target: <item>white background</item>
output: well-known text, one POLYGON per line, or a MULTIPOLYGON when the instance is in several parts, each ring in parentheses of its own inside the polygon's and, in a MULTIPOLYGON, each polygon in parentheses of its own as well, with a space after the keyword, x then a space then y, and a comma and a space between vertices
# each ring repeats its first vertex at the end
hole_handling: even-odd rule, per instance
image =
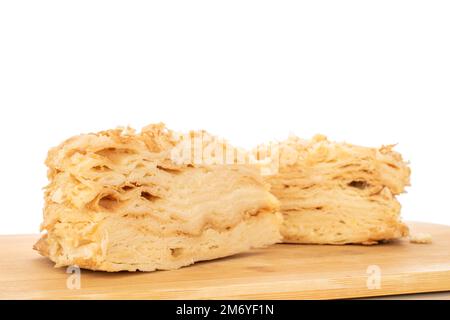
POLYGON ((138 128, 150 123, 163 121, 174 130, 204 129, 223 136, 239 146, 248 147, 272 139, 282 139, 293 133, 308 138, 317 133, 324 133, 334 140, 374 146, 399 142, 398 150, 410 161, 413 170, 412 185, 402 198, 404 219, 450 224, 449 166, 450 50, 450 1, 444 1, 229 1, 15 1, 0 1, 0 103, 1 131, 0 234, 38 233, 43 203, 41 189, 46 183, 46 169, 43 163, 47 150, 69 136, 128 124, 138 128))

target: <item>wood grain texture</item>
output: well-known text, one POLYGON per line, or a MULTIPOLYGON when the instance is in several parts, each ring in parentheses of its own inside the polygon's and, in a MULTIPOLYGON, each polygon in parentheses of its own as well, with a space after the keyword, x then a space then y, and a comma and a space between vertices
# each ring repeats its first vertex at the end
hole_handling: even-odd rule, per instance
POLYGON ((361 298, 357 300, 450 300, 450 291, 445 291, 447 292, 427 293, 408 294, 402 295, 393 295, 377 297, 371 297, 361 298))
POLYGON ((0 236, 0 299, 7 299, 327 299, 365 297, 444 291, 450 290, 450 227, 423 223, 409 223, 413 232, 427 232, 433 235, 433 244, 429 245, 412 244, 407 241, 401 241, 369 247, 357 246, 276 245, 268 248, 213 261, 199 263, 179 270, 149 273, 114 273, 94 272, 81 270, 81 290, 68 290, 66 283, 70 275, 64 268, 55 269, 51 262, 37 254, 31 248, 38 236, 0 236), (381 288, 369 290, 367 286, 367 268, 371 265, 379 266, 381 273, 381 288))

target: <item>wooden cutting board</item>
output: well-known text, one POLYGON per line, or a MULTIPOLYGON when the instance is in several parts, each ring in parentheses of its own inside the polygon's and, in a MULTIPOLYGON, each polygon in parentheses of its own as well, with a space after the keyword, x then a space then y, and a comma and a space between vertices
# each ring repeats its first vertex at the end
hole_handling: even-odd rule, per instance
POLYGON ((38 255, 31 248, 38 236, 0 236, 0 299, 319 299, 364 297, 425 292, 450 291, 450 226, 416 223, 409 223, 413 232, 427 232, 433 236, 433 244, 427 245, 412 244, 405 240, 376 246, 356 246, 276 245, 268 248, 213 261, 199 263, 189 267, 174 271, 165 271, 150 273, 129 273, 123 272, 113 274, 81 270, 80 289, 67 289, 67 283, 75 285, 73 274, 67 274, 65 268, 55 269, 50 261, 38 255))

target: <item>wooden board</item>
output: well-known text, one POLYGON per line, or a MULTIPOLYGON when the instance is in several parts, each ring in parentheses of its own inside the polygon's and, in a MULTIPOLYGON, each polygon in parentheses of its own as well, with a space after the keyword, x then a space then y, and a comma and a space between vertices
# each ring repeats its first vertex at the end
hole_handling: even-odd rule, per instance
POLYGON ((71 274, 67 274, 65 268, 55 269, 51 262, 35 253, 31 248, 37 236, 0 236, 0 298, 5 299, 268 299, 312 299, 365 297, 450 290, 450 226, 417 223, 410 223, 413 232, 427 232, 432 234, 434 243, 430 245, 413 244, 403 241, 369 247, 360 246, 277 245, 263 250, 259 250, 213 261, 200 263, 179 270, 149 273, 112 273, 81 271, 81 289, 69 290, 66 284, 71 274), (380 288, 368 288, 368 267, 373 266, 369 271, 381 271, 379 279, 374 272, 369 281, 374 286, 380 278, 380 288))

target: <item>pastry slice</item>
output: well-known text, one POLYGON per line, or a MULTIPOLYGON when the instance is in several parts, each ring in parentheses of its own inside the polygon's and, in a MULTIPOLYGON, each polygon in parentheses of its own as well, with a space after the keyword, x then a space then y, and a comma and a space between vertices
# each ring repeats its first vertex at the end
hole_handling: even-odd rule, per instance
MULTIPOLYGON (((224 142, 203 132, 192 132, 183 136, 168 130, 162 124, 147 126, 139 134, 130 129, 118 129, 73 137, 50 151, 47 160, 49 184, 45 193, 44 221, 41 228, 45 232, 34 248, 59 266, 77 265, 86 269, 114 272, 123 270, 138 271, 171 270, 190 265, 197 261, 214 259, 239 253, 253 248, 267 246, 282 240, 279 231, 281 216, 278 212, 278 201, 269 191, 270 186, 261 177, 259 168, 248 161, 238 161, 237 152, 224 142)), ((245 155, 239 160, 248 160, 245 155)))
POLYGON ((272 187, 271 191, 279 199, 284 220, 282 231, 284 242, 291 243, 318 244, 375 244, 381 241, 395 239, 408 235, 408 228, 400 219, 400 205, 396 196, 402 193, 409 184, 410 170, 400 155, 394 151, 392 145, 377 149, 357 146, 344 143, 332 143, 323 136, 318 136, 308 141, 293 137, 277 146, 276 152, 258 152, 258 158, 264 160, 271 159, 272 168, 277 168, 266 178, 272 187))

